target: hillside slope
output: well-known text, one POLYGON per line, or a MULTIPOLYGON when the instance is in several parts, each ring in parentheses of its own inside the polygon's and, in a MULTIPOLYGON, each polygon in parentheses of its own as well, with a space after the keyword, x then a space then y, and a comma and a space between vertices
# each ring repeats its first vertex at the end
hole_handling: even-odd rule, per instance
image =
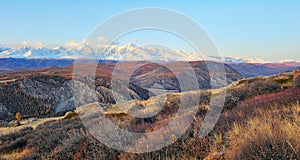
MULTIPOLYGON (((185 159, 249 159, 292 159, 298 159, 300 146, 299 145, 299 118, 300 112, 299 108, 300 92, 300 80, 299 72, 285 73, 279 75, 268 77, 259 77, 239 80, 224 88, 215 90, 200 91, 202 100, 199 104, 199 110, 194 118, 194 122, 184 135, 177 140, 171 145, 154 152, 134 154, 116 151, 107 147, 89 134, 79 117, 71 117, 66 119, 44 123, 34 129, 30 128, 26 128, 18 132, 0 136, 0 157, 8 159, 12 157, 16 157, 28 159, 56 159, 60 158, 67 159, 153 159, 157 157, 164 159, 170 159, 174 158, 185 159), (219 121, 212 132, 204 138, 199 139, 198 134, 199 127, 201 128, 204 116, 208 109, 207 105, 211 95, 218 94, 222 90, 227 92, 225 105, 219 121)), ((158 130, 170 121, 176 114, 179 105, 178 100, 179 96, 183 96, 196 94, 198 92, 193 91, 189 92, 168 94, 167 102, 161 112, 153 117, 147 118, 136 118, 126 114, 115 105, 109 106, 104 112, 108 118, 120 127, 131 131, 140 132, 150 132, 158 130)), ((138 100, 130 101, 125 107, 131 108, 132 104, 142 105, 155 102, 160 96, 156 96, 146 100, 138 100)), ((89 122, 96 122, 97 116, 90 116, 89 122)), ((151 108, 144 107, 150 112, 151 108)))
MULTIPOLYGON (((45 68, 26 70, 18 70, 2 73, 0 77, 0 104, 7 109, 3 113, 8 112, 0 118, 3 119, 14 119, 13 115, 18 112, 27 117, 31 117, 35 116, 42 117, 56 116, 75 109, 73 93, 73 84, 77 84, 79 90, 84 93, 89 95, 77 101, 84 102, 98 102, 111 104, 115 102, 111 86, 111 78, 115 63, 110 61, 100 62, 96 70, 96 77, 94 87, 92 77, 87 74, 83 74, 78 77, 73 77, 73 66, 61 68, 45 68), (94 91, 96 91, 97 96, 94 96, 94 91)), ((161 65, 152 63, 139 67, 131 76, 131 80, 129 84, 125 83, 122 75, 135 66, 137 62, 122 62, 122 67, 118 70, 119 75, 118 79, 113 79, 112 81, 118 83, 118 93, 124 95, 122 92, 129 90, 128 99, 135 99, 144 100, 161 93, 168 92, 180 92, 181 90, 177 78, 172 72, 161 65), (165 92, 157 92, 161 90, 165 92)), ((211 78, 208 70, 206 66, 206 62, 201 61, 199 62, 190 62, 192 68, 182 68, 183 65, 179 62, 173 62, 166 65, 172 65, 173 68, 177 68, 177 74, 186 74, 186 72, 194 71, 198 82, 198 89, 207 89, 211 88, 210 82, 211 78)), ((240 74, 238 73, 228 65, 224 65, 226 72, 226 78, 228 84, 242 78, 240 74)), ((79 67, 90 69, 89 63, 84 63, 79 67)), ((216 82, 222 82, 224 79, 216 79, 216 82)), ((213 73, 216 74, 223 74, 221 73, 213 73)))

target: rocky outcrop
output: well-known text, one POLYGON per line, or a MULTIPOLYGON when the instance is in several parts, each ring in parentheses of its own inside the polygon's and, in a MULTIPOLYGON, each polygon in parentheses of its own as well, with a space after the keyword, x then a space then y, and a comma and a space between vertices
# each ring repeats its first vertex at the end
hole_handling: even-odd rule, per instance
POLYGON ((6 109, 6 105, 5 107, 4 105, 0 103, 0 120, 3 120, 7 118, 12 116, 13 114, 9 112, 7 108, 6 109))
POLYGON ((63 80, 58 77, 47 77, 43 76, 43 77, 26 78, 18 82, 17 83, 19 88, 22 93, 27 95, 36 99, 41 99, 50 100, 56 104, 53 111, 57 114, 75 110, 76 106, 79 106, 95 102, 106 103, 115 103, 115 96, 125 98, 125 100, 136 99, 149 99, 149 91, 138 86, 133 84, 129 84, 128 87, 123 81, 118 81, 114 82, 117 89, 114 94, 109 83, 101 78, 96 79, 98 80, 93 81, 92 77, 85 77, 75 80, 63 80), (95 84, 100 85, 94 89, 95 84))

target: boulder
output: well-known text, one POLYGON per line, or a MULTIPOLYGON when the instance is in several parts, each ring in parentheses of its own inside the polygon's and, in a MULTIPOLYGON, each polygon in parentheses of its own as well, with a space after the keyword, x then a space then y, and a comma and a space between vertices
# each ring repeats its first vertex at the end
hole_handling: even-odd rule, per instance
POLYGON ((5 106, 1 104, 0 105, 0 120, 4 120, 9 117, 12 116, 12 112, 11 114, 6 107, 7 106, 5 106))
POLYGON ((6 121, 2 120, 0 120, 0 127, 4 127, 8 126, 8 123, 6 121))

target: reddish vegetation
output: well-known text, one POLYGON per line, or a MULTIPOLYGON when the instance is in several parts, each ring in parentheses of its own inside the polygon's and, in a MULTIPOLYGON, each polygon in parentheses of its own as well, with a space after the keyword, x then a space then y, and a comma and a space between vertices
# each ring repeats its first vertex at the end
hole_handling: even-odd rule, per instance
POLYGON ((225 114, 222 114, 218 122, 216 130, 218 130, 222 132, 231 128, 234 123, 246 121, 249 117, 253 117, 257 113, 253 112, 258 109, 269 110, 275 107, 275 108, 279 108, 285 106, 286 106, 297 103, 300 101, 300 89, 295 87, 291 87, 293 88, 285 89, 281 90, 277 92, 266 94, 258 95, 251 98, 246 99, 238 103, 236 107, 229 111, 225 111, 225 114))
POLYGON ((294 80, 298 79, 300 76, 300 70, 296 70, 293 72, 293 76, 294 80))
POLYGON ((271 106, 277 105, 280 106, 284 106, 292 103, 296 103, 300 98, 300 89, 296 88, 292 88, 284 90, 278 92, 264 95, 260 95, 246 100, 241 102, 238 106, 238 108, 245 109, 245 107, 251 107, 249 106, 257 107, 264 106, 264 108, 268 108, 271 106))
MULTIPOLYGON (((206 63, 213 63, 215 62, 196 61, 187 63, 185 62, 173 62, 165 63, 162 65, 156 63, 144 62, 137 62, 119 62, 118 65, 121 66, 117 69, 121 69, 121 72, 118 72, 119 78, 123 78, 122 74, 128 74, 127 71, 132 70, 136 71, 132 76, 138 75, 145 74, 158 69, 161 71, 161 76, 174 77, 171 71, 162 66, 167 66, 172 68, 176 68, 177 71, 184 72, 188 70, 193 69, 197 72, 206 73, 206 75, 208 71, 206 63), (135 67, 141 65, 139 69, 135 67)), ((72 78, 73 72, 73 66, 66 67, 54 67, 50 68, 28 69, 30 70, 20 69, 8 72, 1 73, 0 81, 7 80, 16 79, 20 79, 26 77, 31 77, 39 75, 60 76, 64 77, 68 79, 72 78)), ((107 62, 99 63, 96 69, 96 77, 102 77, 106 78, 111 77, 113 71, 116 64, 115 62, 107 62)), ((95 65, 87 63, 83 63, 81 64, 76 64, 77 68, 84 72, 78 74, 85 75, 89 75, 87 74, 93 75, 95 74, 93 66, 95 65)), ((229 77, 235 77, 235 80, 242 78, 241 75, 232 70, 228 65, 224 65, 226 70, 229 77)), ((79 76, 81 75, 76 75, 79 76)))

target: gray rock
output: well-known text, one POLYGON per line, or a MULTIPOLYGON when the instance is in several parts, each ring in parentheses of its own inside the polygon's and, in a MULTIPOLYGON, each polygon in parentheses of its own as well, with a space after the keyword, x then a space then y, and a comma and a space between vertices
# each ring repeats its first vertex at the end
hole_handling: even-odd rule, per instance
POLYGON ((10 113, 6 107, 7 106, 5 106, 1 104, 0 105, 0 119, 2 119, 6 118, 13 115, 11 114, 13 113, 10 113))
POLYGON ((74 99, 75 98, 71 98, 67 100, 58 104, 56 108, 55 113, 59 113, 64 112, 75 110, 74 99))
POLYGON ((0 120, 0 127, 4 127, 8 126, 8 123, 6 121, 2 120, 0 120))

